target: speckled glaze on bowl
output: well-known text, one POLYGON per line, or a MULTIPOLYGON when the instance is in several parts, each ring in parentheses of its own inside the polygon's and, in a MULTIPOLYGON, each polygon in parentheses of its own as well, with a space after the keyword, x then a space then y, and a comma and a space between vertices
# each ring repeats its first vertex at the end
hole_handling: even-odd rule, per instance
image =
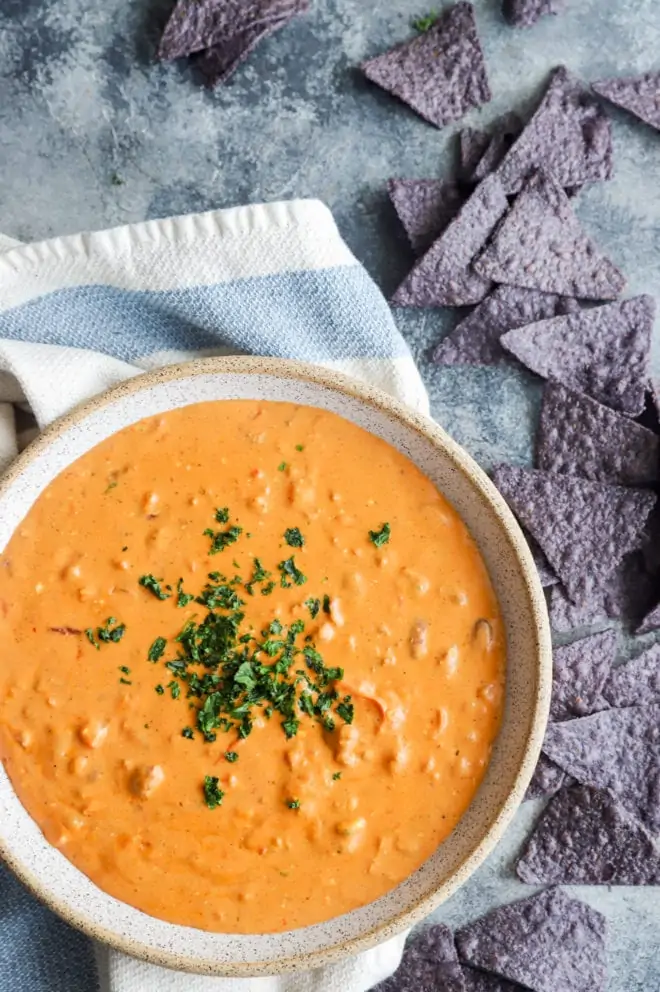
POLYGON ((319 967, 382 942, 424 918, 463 884, 497 844, 523 797, 538 758, 548 715, 551 685, 551 643, 544 597, 529 550, 514 517, 485 474, 435 423, 411 411, 386 394, 334 372, 295 362, 245 357, 207 359, 154 372, 132 379, 80 408, 51 427, 16 461, 0 486, 0 548, 4 548, 17 525, 47 484, 73 461, 113 433, 144 417, 205 400, 258 399, 285 401, 331 410, 385 440, 411 459, 432 480, 462 515, 483 555, 500 602, 506 628, 508 649, 506 702, 503 723, 485 779, 455 831, 417 871, 381 899, 328 922, 274 935, 224 935, 178 926, 151 917, 103 893, 46 840, 18 800, 0 764, 0 855, 14 872, 47 905, 74 926, 124 952, 167 967, 204 974, 248 977, 319 967))

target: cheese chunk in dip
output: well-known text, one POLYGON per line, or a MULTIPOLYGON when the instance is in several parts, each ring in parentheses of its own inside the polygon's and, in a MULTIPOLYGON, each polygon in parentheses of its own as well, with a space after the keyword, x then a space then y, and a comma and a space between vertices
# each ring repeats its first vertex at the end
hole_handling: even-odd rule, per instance
POLYGON ((43 491, 0 556, 0 756, 22 803, 54 846, 104 891, 156 918, 213 931, 244 933, 275 932, 317 923, 370 902, 390 890, 421 865, 454 829, 483 778, 501 719, 505 669, 505 640, 500 612, 484 563, 461 518, 427 478, 395 448, 332 413, 284 402, 227 401, 196 404, 141 421, 112 436, 75 462, 43 491))

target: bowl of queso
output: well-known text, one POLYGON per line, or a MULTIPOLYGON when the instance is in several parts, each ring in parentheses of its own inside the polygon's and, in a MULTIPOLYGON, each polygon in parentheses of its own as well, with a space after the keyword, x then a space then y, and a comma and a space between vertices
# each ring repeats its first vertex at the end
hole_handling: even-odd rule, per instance
POLYGON ((525 540, 499 494, 475 463, 437 425, 380 392, 333 372, 289 362, 241 357, 210 359, 141 376, 96 399, 50 428, 13 464, 0 489, 0 855, 26 885, 69 923, 123 951, 166 966, 208 974, 255 976, 320 966, 383 941, 423 918, 460 886, 494 847, 523 797, 541 747, 551 691, 550 641, 542 593, 525 540))

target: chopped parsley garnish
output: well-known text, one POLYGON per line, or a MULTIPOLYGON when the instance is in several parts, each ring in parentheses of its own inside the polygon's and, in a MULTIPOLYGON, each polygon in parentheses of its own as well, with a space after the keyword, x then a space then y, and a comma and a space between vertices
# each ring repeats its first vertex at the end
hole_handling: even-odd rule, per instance
POLYGON ((342 775, 342 773, 338 771, 334 773, 332 777, 333 781, 337 781, 341 779, 342 775))
POLYGON ((296 810, 300 808, 300 799, 290 799, 285 803, 291 810, 296 810))
POLYGON ((155 690, 157 694, 162 695, 163 695, 165 691, 163 685, 159 684, 155 686, 155 690))
POLYGON ((126 630, 125 624, 118 624, 116 618, 110 616, 103 626, 97 627, 95 631, 91 628, 85 629, 85 634, 89 642, 99 651, 101 645, 97 642, 108 643, 118 643, 123 637, 126 630))
POLYGON ((381 547, 389 542, 391 534, 390 523, 384 523, 379 531, 369 531, 369 537, 372 543, 377 547, 381 547))
POLYGON ((239 757, 238 753, 234 751, 227 751, 224 755, 225 759, 230 763, 233 763, 237 761, 239 757))
POLYGON ((284 535, 285 541, 290 547, 297 548, 301 548, 305 545, 305 540, 300 530, 297 528, 289 528, 285 530, 284 535))
POLYGON ((130 668, 126 666, 119 666, 119 670, 125 675, 129 675, 131 672, 130 668))
POLYGON ((229 519, 229 511, 228 507, 221 508, 217 509, 216 508, 215 517, 216 522, 221 523, 227 523, 229 519))
POLYGON ((348 724, 352 724, 354 716, 354 706, 351 700, 351 696, 347 695, 336 708, 337 714, 348 724))
POLYGON ((172 699, 179 699, 180 695, 181 688, 179 682, 173 680, 168 684, 167 688, 169 688, 171 692, 172 699))
POLYGON ((183 590, 183 579, 179 578, 177 585, 177 607, 182 608, 186 606, 195 599, 194 595, 185 593, 183 590))
POLYGON ((331 615, 330 597, 327 593, 323 597, 323 612, 327 615, 331 615))
POLYGON ((295 563, 295 557, 293 556, 278 564, 278 569, 281 573, 280 584, 282 588, 291 588, 292 584, 299 585, 304 584, 307 580, 306 576, 298 569, 295 563))
POLYGON ((118 481, 116 478, 110 480, 104 492, 104 494, 106 494, 111 491, 118 486, 118 481))
POLYGON ((186 738, 191 740, 194 739, 194 732, 192 727, 186 726, 182 731, 182 737, 186 738))
POLYGON ((268 595, 272 593, 276 586, 276 583, 273 581, 269 581, 261 590, 261 595, 268 595))
POLYGON ((212 810, 221 805, 224 797, 224 792, 219 787, 219 781, 218 777, 206 775, 204 779, 203 789, 205 801, 208 808, 212 810))
POLYGON ((163 637, 157 637, 150 647, 148 653, 148 660, 155 663, 163 656, 167 643, 166 639, 163 637))
POLYGON ((141 586, 149 591, 157 598, 163 601, 171 597, 171 593, 164 591, 162 587, 163 579, 156 579, 151 573, 140 577, 138 581, 141 586))
POLYGON ((428 31, 438 20, 440 15, 437 11, 432 10, 427 14, 415 18, 410 22, 413 29, 421 33, 428 31))
POLYGON ((120 677, 119 682, 122 684, 128 685, 132 685, 132 682, 128 680, 123 677, 120 677))
POLYGON ((315 619, 319 612, 321 607, 321 601, 318 599, 310 598, 305 601, 304 605, 309 611, 312 619, 315 619))
POLYGON ((270 578, 271 573, 263 567, 261 560, 258 558, 253 558, 253 574, 245 585, 245 588, 249 595, 254 595, 254 586, 265 582, 270 578))
POLYGON ((287 469, 287 465, 286 461, 282 461, 278 466, 278 471, 283 472, 287 469))
POLYGON ((240 526, 231 525, 226 531, 214 531, 209 528, 205 529, 203 534, 211 539, 211 546, 208 553, 212 555, 222 552, 229 546, 237 541, 243 530, 240 526))
POLYGON ((295 447, 298 452, 302 452, 304 449, 304 445, 301 444, 297 444, 295 447))

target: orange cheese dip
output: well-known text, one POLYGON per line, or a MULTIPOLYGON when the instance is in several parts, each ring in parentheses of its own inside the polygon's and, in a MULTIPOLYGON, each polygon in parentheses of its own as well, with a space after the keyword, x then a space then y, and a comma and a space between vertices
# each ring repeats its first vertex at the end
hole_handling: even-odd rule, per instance
POLYGON ((273 402, 229 401, 194 405, 139 422, 107 439, 49 484, 0 555, 0 755, 21 801, 52 844, 103 890, 153 916, 206 930, 242 933, 274 932, 323 921, 380 897, 421 865, 453 830, 480 785, 501 718, 506 649, 499 608, 482 559, 462 520, 429 480, 396 449, 336 415, 317 409, 273 402))

